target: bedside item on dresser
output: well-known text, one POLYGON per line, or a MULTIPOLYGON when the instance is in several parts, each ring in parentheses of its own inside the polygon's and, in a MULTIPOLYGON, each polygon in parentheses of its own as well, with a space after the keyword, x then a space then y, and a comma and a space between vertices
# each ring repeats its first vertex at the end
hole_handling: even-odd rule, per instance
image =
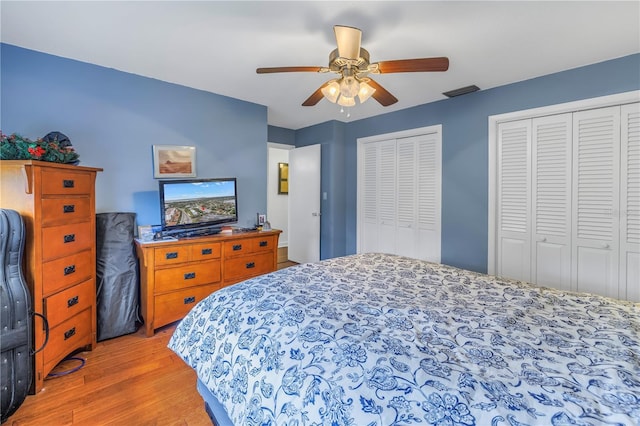
POLYGON ((97 340, 99 341, 135 332, 138 328, 139 291, 138 265, 134 245, 135 213, 116 212, 114 213, 97 213, 96 218, 96 245, 97 331, 97 340))
POLYGON ((141 242, 136 240, 137 253, 140 260, 140 280, 141 310, 147 336, 152 336, 156 329, 180 319, 201 300, 213 292, 221 288, 248 278, 277 270, 277 249, 280 230, 273 230, 268 232, 248 231, 238 234, 219 234, 211 236, 181 239, 173 242, 141 242))
MULTIPOLYGON (((34 356, 34 377, 32 391, 37 392, 43 388, 44 379, 55 366, 69 354, 77 349, 94 348, 96 344, 96 302, 95 269, 96 256, 95 241, 95 184, 96 174, 103 169, 31 160, 3 160, 0 164, 0 207, 18 211, 24 220, 26 228, 25 255, 25 276, 31 294, 34 312, 44 312, 50 328, 48 345, 34 356)), ((42 346, 46 338, 43 322, 36 319, 33 330, 35 348, 42 346)))

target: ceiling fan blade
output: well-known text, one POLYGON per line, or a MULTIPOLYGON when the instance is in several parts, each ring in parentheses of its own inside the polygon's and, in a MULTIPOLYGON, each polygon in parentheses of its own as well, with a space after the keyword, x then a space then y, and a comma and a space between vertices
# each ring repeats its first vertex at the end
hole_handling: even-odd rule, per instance
POLYGON ((371 96, 383 106, 388 106, 398 102, 398 99, 385 89, 379 84, 372 79, 369 78, 368 84, 376 90, 371 96))
POLYGON ((319 66, 294 66, 290 67, 277 67, 257 68, 256 71, 259 74, 273 73, 292 72, 319 72, 324 68, 319 66))
POLYGON ((382 73, 421 72, 442 71, 448 70, 449 65, 449 61, 447 57, 435 57, 433 58, 410 59, 402 60, 382 61, 378 62, 378 71, 382 73))
POLYGON ((324 84, 319 88, 306 100, 302 103, 302 106, 315 106, 324 96, 322 92, 321 91, 328 83, 328 82, 324 84))
POLYGON ((357 59, 360 55, 361 37, 362 33, 360 29, 352 27, 336 25, 334 28, 339 56, 348 59, 357 59))

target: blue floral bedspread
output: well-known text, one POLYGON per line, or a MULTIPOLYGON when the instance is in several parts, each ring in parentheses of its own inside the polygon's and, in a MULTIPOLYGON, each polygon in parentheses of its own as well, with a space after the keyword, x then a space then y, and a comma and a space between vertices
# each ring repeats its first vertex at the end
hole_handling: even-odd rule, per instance
POLYGON ((570 425, 640 425, 640 305, 596 296, 544 289, 432 263, 390 255, 368 254, 350 256, 288 268, 219 290, 195 306, 177 327, 168 346, 196 371, 197 375, 224 407, 235 425, 570 425))

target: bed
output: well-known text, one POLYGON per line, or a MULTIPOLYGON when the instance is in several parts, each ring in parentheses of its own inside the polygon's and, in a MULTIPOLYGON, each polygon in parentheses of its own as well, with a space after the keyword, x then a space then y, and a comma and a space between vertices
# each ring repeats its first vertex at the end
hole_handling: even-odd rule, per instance
POLYGON ((358 254, 284 269, 219 290, 196 305, 177 327, 168 346, 197 372, 199 390, 217 424, 250 425, 591 425, 640 425, 640 305, 592 295, 563 292, 394 255, 358 254))

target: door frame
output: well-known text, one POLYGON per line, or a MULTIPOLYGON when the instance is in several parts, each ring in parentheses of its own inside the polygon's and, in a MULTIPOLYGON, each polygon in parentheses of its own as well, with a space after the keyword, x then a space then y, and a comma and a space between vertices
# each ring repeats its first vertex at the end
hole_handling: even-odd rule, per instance
POLYGON ((497 265, 496 246, 498 209, 497 182, 498 127, 501 123, 550 115, 575 112, 583 110, 613 106, 640 101, 640 90, 615 94, 541 107, 490 116, 488 118, 488 208, 488 236, 487 271, 488 275, 495 275, 497 265))

